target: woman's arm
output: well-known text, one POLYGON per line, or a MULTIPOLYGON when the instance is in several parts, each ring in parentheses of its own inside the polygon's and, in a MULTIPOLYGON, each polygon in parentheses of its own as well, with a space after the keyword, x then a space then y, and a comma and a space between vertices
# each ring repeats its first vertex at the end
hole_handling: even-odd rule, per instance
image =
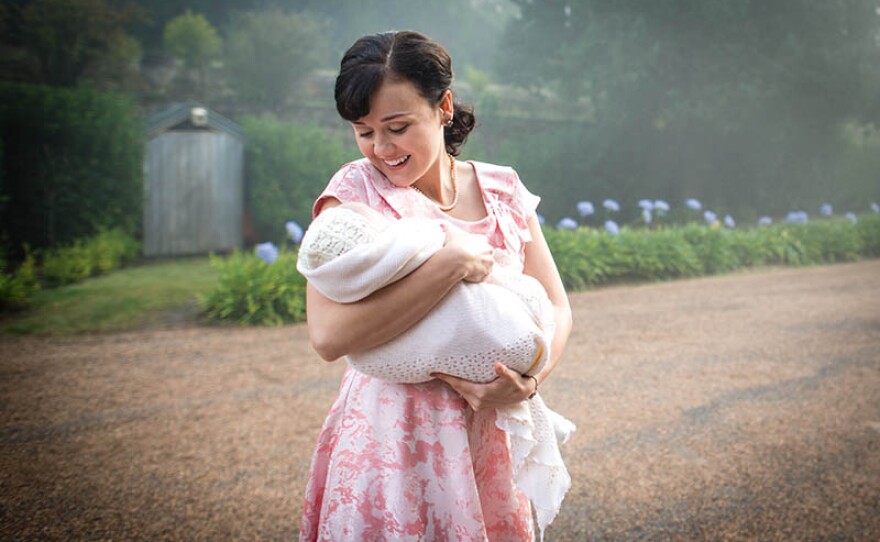
MULTIPOLYGON (((526 245, 525 253, 524 272, 538 280, 544 287, 547 292, 554 309, 556 327, 551 346, 551 355, 542 371, 536 377, 539 383, 544 381, 554 369, 562 355, 572 327, 572 317, 570 305, 559 273, 536 217, 533 216, 528 222, 533 241, 526 245)), ((495 369, 498 379, 485 384, 476 383, 452 376, 439 374, 435 376, 451 385, 469 404, 474 410, 502 407, 525 400, 535 389, 535 382, 530 378, 524 378, 501 363, 497 363, 495 369)))
MULTIPOLYGON (((331 361, 349 353, 367 350, 391 340, 408 329, 426 315, 460 280, 481 281, 490 273, 493 264, 492 249, 488 242, 476 236, 449 230, 445 246, 411 274, 355 303, 337 303, 324 296, 310 285, 307 285, 306 296, 307 324, 312 346, 323 359, 331 361)), ((323 205, 322 210, 339 204, 339 200, 331 199, 323 205)))

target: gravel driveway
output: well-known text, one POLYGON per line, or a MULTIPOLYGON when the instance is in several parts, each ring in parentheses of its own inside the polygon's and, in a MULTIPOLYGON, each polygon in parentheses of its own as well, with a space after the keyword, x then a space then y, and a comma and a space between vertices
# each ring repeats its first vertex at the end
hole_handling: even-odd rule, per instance
MULTIPOLYGON (((726 276, 630 287, 615 287, 571 295, 576 323, 568 351, 554 376, 541 389, 547 403, 576 422, 579 432, 562 450, 575 484, 545 540, 880 540, 880 260, 798 269, 767 269, 726 276)), ((343 363, 326 364, 310 351, 304 326, 270 329, 176 327, 172 329, 74 338, 0 338, 0 540, 290 540, 296 537, 310 456, 322 420, 336 392, 343 363)))

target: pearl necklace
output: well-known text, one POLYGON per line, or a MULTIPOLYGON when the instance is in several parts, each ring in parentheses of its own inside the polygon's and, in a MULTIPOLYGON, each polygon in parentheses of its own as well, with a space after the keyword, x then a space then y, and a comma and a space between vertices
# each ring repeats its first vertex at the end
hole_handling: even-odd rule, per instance
POLYGON ((453 188, 453 198, 451 203, 447 205, 443 205, 429 197, 413 184, 411 188, 432 202, 442 211, 447 212, 453 209, 457 204, 459 200, 459 192, 457 184, 455 164, 455 160, 452 155, 448 155, 450 160, 450 172, 453 188))

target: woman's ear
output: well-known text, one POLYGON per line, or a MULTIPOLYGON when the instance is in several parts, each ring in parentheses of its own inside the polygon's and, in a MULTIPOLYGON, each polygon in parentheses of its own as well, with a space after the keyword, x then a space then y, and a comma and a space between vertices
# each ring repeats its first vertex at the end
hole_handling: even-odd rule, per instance
POLYGON ((441 98, 439 106, 441 110, 441 122, 445 123, 452 119, 454 111, 452 93, 450 89, 447 89, 443 94, 441 98))

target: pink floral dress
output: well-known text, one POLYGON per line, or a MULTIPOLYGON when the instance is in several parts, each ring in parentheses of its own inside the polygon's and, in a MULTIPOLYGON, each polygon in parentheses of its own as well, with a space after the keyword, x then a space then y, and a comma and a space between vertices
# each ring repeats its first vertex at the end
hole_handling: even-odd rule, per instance
MULTIPOLYGON (((300 541, 521 541, 534 539, 530 506, 525 496, 515 488, 507 434, 495 426, 495 410, 473 412, 454 390, 438 379, 422 384, 400 384, 374 379, 348 367, 343 377, 339 392, 320 433, 309 476, 300 535, 300 541)), ((526 220, 534 213, 539 200, 522 185, 514 169, 469 161, 475 170, 488 216, 474 223, 451 218, 414 190, 395 187, 364 158, 344 166, 335 174, 314 206, 316 210, 328 196, 344 202, 363 202, 391 218, 414 216, 444 219, 469 232, 486 235, 493 246, 523 257, 525 244, 531 240, 526 220)))

